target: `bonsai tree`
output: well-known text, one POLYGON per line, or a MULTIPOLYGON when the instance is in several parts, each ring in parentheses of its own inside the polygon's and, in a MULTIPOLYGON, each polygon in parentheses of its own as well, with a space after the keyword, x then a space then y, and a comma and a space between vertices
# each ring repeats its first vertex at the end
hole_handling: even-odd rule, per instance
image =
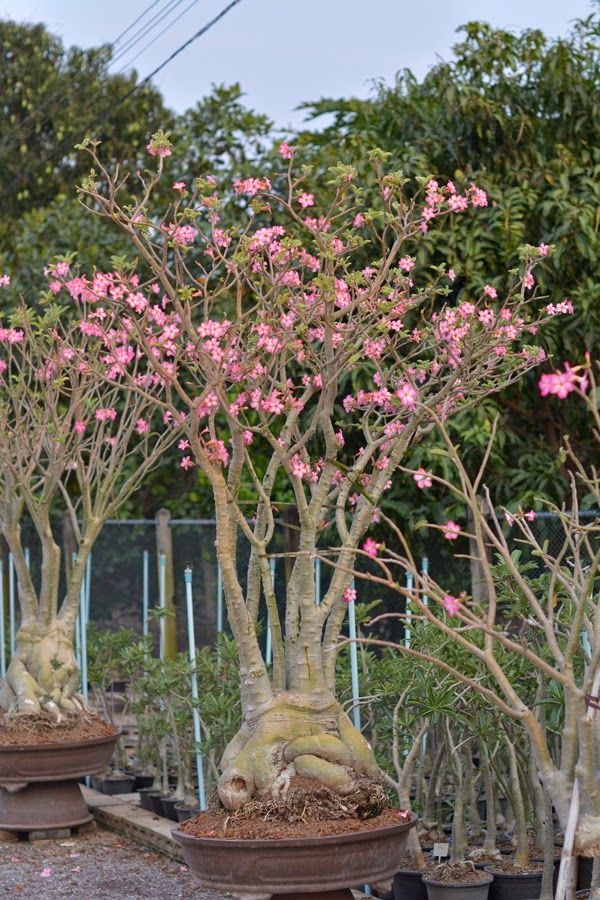
POLYGON ((407 183, 401 172, 384 173, 385 154, 376 150, 369 156, 380 202, 367 209, 352 167, 339 165, 329 172, 335 199, 322 209, 306 184, 307 172, 294 173, 294 148, 281 144, 282 172, 235 181, 233 193, 248 200, 247 217, 236 227, 225 228, 220 218, 228 200, 209 176, 174 183, 172 204, 162 210, 152 201, 173 148, 167 135, 157 132, 148 145, 151 165, 135 178, 103 166, 96 143, 84 142, 94 167, 80 189, 82 200, 94 214, 105 216, 129 236, 140 263, 135 302, 130 302, 132 269, 122 260, 119 270, 103 276, 119 280, 125 296, 107 298, 112 310, 124 318, 118 333, 105 332, 106 355, 141 357, 164 390, 157 399, 126 365, 118 374, 119 384, 156 406, 181 432, 182 468, 197 467, 214 494, 218 554, 230 623, 239 655, 243 724, 223 755, 218 791, 225 808, 238 809, 254 796, 284 797, 294 773, 310 778, 342 795, 358 790, 362 779, 379 777, 372 749, 341 708, 335 696, 335 660, 347 606, 354 599, 353 566, 357 552, 369 553, 373 541, 360 546, 387 489, 411 446, 431 428, 431 414, 445 418, 513 380, 541 360, 544 353, 527 343, 538 324, 525 309, 534 284, 533 268, 549 248, 525 247, 508 295, 500 299, 490 283, 459 304, 452 299, 453 271, 439 265, 431 281, 419 278, 419 244, 431 218, 467 214, 488 202, 484 191, 472 184, 407 183), (269 559, 282 500, 292 505, 298 524, 284 600, 274 596, 269 559), (259 609, 264 598, 272 635, 273 665, 269 672, 257 639, 259 609), (315 558, 331 567, 331 579, 320 604, 315 603, 315 558), (237 566, 237 543, 241 534, 251 546, 247 571, 242 575, 237 566), (358 251, 372 263, 355 267, 352 259, 358 251))
POLYGON ((62 261, 49 269, 50 291, 40 311, 23 306, 0 326, 0 529, 8 544, 16 569, 21 620, 16 635, 16 648, 0 687, 0 708, 9 713, 35 714, 45 710, 58 719, 65 712, 80 713, 85 705, 79 690, 79 669, 73 650, 73 635, 88 557, 103 524, 135 491, 175 437, 174 429, 152 427, 155 408, 141 393, 123 392, 118 386, 97 378, 96 369, 105 352, 98 337, 100 320, 109 325, 101 309, 88 310, 81 282, 69 276, 69 263, 62 261), (68 511, 79 546, 65 593, 60 595, 61 553, 53 532, 53 515, 59 507, 68 511), (28 568, 19 528, 24 513, 32 520, 41 550, 41 576, 38 584, 28 568), (66 279, 71 296, 77 298, 77 308, 53 301, 57 276, 66 279))
MULTIPOLYGON (((600 570, 600 485, 597 469, 578 458, 567 436, 561 453, 570 487, 566 505, 546 504, 560 528, 560 539, 551 545, 538 530, 535 511, 497 511, 484 484, 485 468, 496 435, 494 427, 485 456, 476 473, 469 473, 461 458, 460 447, 438 414, 430 414, 445 443, 445 459, 451 463, 456 482, 432 472, 420 473, 431 487, 437 485, 445 496, 460 500, 470 517, 470 526, 452 522, 434 525, 449 540, 469 539, 469 553, 456 554, 477 561, 485 587, 477 601, 466 594, 451 596, 433 576, 423 574, 412 555, 409 540, 395 522, 387 521, 398 543, 396 550, 382 550, 378 560, 380 575, 364 576, 393 588, 410 602, 413 613, 434 625, 451 644, 459 646, 486 671, 486 678, 475 677, 466 669, 426 652, 398 646, 404 652, 441 667, 527 730, 538 774, 565 831, 565 854, 600 855, 600 794, 597 781, 600 636, 599 624, 600 570), (553 702, 561 708, 559 753, 539 707, 553 702), (522 661, 529 678, 510 678, 506 664, 507 654, 522 661), (414 589, 408 590, 401 582, 396 570, 413 574, 414 589)), ((598 389, 591 362, 569 366, 541 376, 540 390, 559 399, 583 402, 588 409, 591 435, 600 443, 600 416, 597 406, 598 389)), ((375 639, 370 643, 389 645, 375 639)))

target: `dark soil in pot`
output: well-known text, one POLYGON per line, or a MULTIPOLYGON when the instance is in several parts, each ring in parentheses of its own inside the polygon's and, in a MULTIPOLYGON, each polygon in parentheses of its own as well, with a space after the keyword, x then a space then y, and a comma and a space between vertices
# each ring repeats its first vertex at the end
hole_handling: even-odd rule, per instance
POLYGON ((145 788, 152 788, 154 784, 154 775, 138 774, 135 777, 135 790, 138 791, 145 788))
POLYGON ((176 823, 178 820, 177 815, 175 807, 178 801, 170 797, 166 796, 162 796, 161 798, 163 809, 163 815, 176 823))
POLYGON ((181 802, 175 804, 175 810, 178 822, 183 822, 195 817, 200 814, 200 809, 197 807, 190 807, 181 802))
POLYGON ((132 793, 134 791, 135 783, 135 777, 125 775, 119 776, 115 775, 111 776, 105 777, 102 783, 102 792, 109 795, 126 794, 132 793))
POLYGON ((504 865, 503 867, 495 866, 488 867, 488 871, 493 874, 494 880, 490 888, 489 900, 529 900, 533 897, 539 897, 543 872, 542 868, 534 866, 528 867, 511 867, 504 865))
POLYGON ((63 719, 59 724, 51 714, 41 713, 33 716, 8 716, 0 708, 0 746, 21 746, 86 741, 113 735, 118 731, 94 712, 87 712, 82 715, 64 714, 63 719))
POLYGON ((473 866, 459 864, 455 865, 446 864, 437 867, 431 872, 423 876, 423 882, 426 886, 428 900, 488 900, 490 886, 493 881, 492 873, 475 870, 473 866))

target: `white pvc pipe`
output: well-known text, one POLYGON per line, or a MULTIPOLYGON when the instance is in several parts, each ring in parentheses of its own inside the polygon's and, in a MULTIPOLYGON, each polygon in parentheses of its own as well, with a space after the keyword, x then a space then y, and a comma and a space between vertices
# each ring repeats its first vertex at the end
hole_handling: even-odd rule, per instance
MULTIPOLYGON (((353 724, 359 732, 361 729, 361 720, 359 702, 360 693, 359 692, 358 667, 358 650, 356 640, 356 628, 355 601, 353 600, 348 603, 349 619, 349 636, 351 640, 350 647, 351 678, 352 696, 353 700, 352 713, 353 724)), ((355 590, 354 580, 351 585, 355 590)))
POLYGON ((85 582, 85 609, 86 623, 89 623, 90 618, 91 600, 91 582, 92 560, 92 553, 90 552, 86 565, 85 582))
POLYGON ((30 551, 29 547, 25 547, 24 550, 25 563, 28 570, 29 572, 30 568, 30 551))
POLYGON ((159 643, 159 656, 161 660, 164 659, 165 649, 165 640, 166 624, 165 620, 166 600, 166 555, 161 553, 159 556, 159 606, 162 613, 160 618, 159 643))
POLYGON ((10 639, 10 647, 11 659, 14 655, 15 651, 16 622, 15 621, 15 581, 14 562, 12 553, 9 553, 9 617, 10 639))
POLYGON ((142 582, 142 633, 145 638, 148 634, 148 623, 149 601, 149 551, 143 551, 142 582))
POLYGON ((4 677, 6 672, 5 621, 4 592, 4 565, 2 560, 0 560, 0 677, 4 677))
POLYGON ((193 722, 198 783, 199 806, 202 811, 207 808, 206 803, 201 741, 200 719, 198 705, 199 696, 196 666, 196 648, 193 609, 192 580, 192 569, 188 565, 184 572, 186 591, 187 623, 188 629, 189 657, 191 669, 191 689, 193 704, 193 722))
MULTIPOLYGON (((75 648, 76 656, 80 671, 81 672, 82 659, 81 658, 81 621, 80 614, 78 614, 75 624, 75 648)), ((72 552, 71 563, 72 567, 74 566, 76 559, 76 554, 72 552)))

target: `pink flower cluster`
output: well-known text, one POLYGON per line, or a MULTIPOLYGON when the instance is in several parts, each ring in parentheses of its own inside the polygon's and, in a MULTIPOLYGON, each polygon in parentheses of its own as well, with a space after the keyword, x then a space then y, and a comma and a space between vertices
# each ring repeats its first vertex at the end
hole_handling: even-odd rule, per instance
POLYGON ((539 389, 542 396, 554 395, 561 399, 566 399, 571 392, 577 390, 583 393, 587 390, 589 380, 587 374, 583 369, 583 366, 572 367, 567 361, 564 365, 564 370, 556 370, 552 373, 546 373, 541 376, 538 383, 539 389))
POLYGON ((236 194, 247 194, 253 196, 255 196, 262 192, 265 192, 271 189, 271 181, 267 178, 255 178, 251 177, 246 179, 237 179, 233 184, 233 189, 236 194))

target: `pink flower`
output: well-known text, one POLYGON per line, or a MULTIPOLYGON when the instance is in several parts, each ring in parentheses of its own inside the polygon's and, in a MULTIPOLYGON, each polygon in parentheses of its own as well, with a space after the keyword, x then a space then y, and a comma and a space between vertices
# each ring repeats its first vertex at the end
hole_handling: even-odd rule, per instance
POLYGON ((403 382, 397 389, 395 393, 399 400, 401 405, 410 409, 414 408, 418 399, 418 392, 412 385, 407 382, 403 382))
POLYGON ((496 289, 492 286, 488 284, 486 284, 484 288, 483 293, 487 296, 493 299, 497 298, 497 293, 496 289))
POLYGON ((253 432, 248 430, 244 430, 242 436, 244 445, 247 446, 253 443, 254 437, 253 432))
POLYGON ((11 282, 11 277, 7 274, 3 274, 0 278, 0 287, 8 286, 11 282))
POLYGON ((186 191, 187 189, 186 183, 182 181, 175 181, 172 186, 174 190, 181 192, 186 191))
POLYGON ((444 609, 451 618, 458 613, 460 609, 460 600, 452 595, 450 594, 445 594, 442 600, 442 605, 444 609))
POLYGON ((538 253, 540 257, 545 257, 548 255, 549 251, 549 245, 544 243, 540 243, 538 246, 538 253))
POLYGON ((455 282, 454 281, 456 277, 456 273, 455 270, 452 268, 447 272, 448 277, 451 282, 455 282))
POLYGON ((529 510, 524 516, 527 521, 531 522, 535 521, 537 516, 535 511, 533 510, 529 510))
POLYGON ((523 284, 526 289, 530 289, 534 287, 535 281, 534 276, 529 272, 524 275, 523 280, 523 284))
POLYGON ((553 373, 547 374, 543 374, 540 378, 538 384, 541 395, 546 396, 551 394, 555 395, 561 399, 566 399, 569 393, 577 389, 583 392, 587 391, 588 383, 587 374, 579 375, 577 373, 581 368, 581 366, 573 367, 566 361, 564 371, 557 370, 553 373))
POLYGON ((355 589, 351 587, 347 587, 342 597, 342 601, 347 604, 351 603, 355 601, 357 597, 357 593, 355 589))
POLYGON ((136 429, 137 433, 141 435, 144 434, 149 433, 150 429, 149 423, 143 418, 139 418, 136 423, 136 429))
POLYGON ((470 188, 471 196, 471 202, 474 207, 486 207, 488 204, 488 198, 486 193, 481 189, 472 183, 470 188))
POLYGON ((193 467, 194 463, 191 457, 186 455, 181 459, 180 463, 180 467, 186 470, 193 467))
POLYGON ((358 213, 355 217, 353 221, 353 227, 356 228, 361 228, 365 221, 365 217, 362 213, 358 213))
POLYGON ((95 412, 95 419, 98 421, 113 421, 117 418, 117 413, 116 409, 112 408, 108 408, 100 407, 95 412))
POLYGON ((193 243, 198 233, 197 230, 190 225, 180 225, 172 231, 171 236, 174 242, 183 245, 188 245, 193 243))
POLYGON ((460 535, 461 529, 459 525, 451 520, 449 520, 443 527, 443 534, 444 538, 450 541, 457 540, 460 535))
POLYGON ((303 209, 314 206, 314 195, 306 192, 302 192, 297 198, 298 202, 303 209))
POLYGON ((85 434, 86 428, 86 422, 82 420, 76 420, 74 424, 73 428, 76 434, 81 435, 85 434))
POLYGON ((378 547, 376 541, 372 538, 367 538, 363 544, 362 550, 371 558, 376 558, 378 554, 378 547))
POLYGON ((504 516, 505 520, 509 526, 510 527, 513 525, 514 521, 514 516, 510 513, 507 511, 505 511, 504 516))
POLYGON ((152 135, 151 139, 147 145, 146 149, 150 155, 164 158, 172 155, 172 148, 167 134, 162 132, 158 132, 152 135))
POLYGON ((187 449, 191 446, 189 440, 185 439, 181 439, 178 444, 178 449, 182 450, 182 451, 187 449))
POLYGON ((279 145, 278 152, 281 158, 288 160, 293 158, 295 153, 295 148, 292 147, 285 142, 283 142, 279 145))
POLYGON ((408 257, 402 257, 398 263, 398 267, 403 271, 408 273, 415 267, 415 262, 412 258, 408 257))
POLYGON ((422 490, 428 488, 432 486, 432 479, 430 474, 423 468, 419 468, 412 476, 418 488, 422 490))

